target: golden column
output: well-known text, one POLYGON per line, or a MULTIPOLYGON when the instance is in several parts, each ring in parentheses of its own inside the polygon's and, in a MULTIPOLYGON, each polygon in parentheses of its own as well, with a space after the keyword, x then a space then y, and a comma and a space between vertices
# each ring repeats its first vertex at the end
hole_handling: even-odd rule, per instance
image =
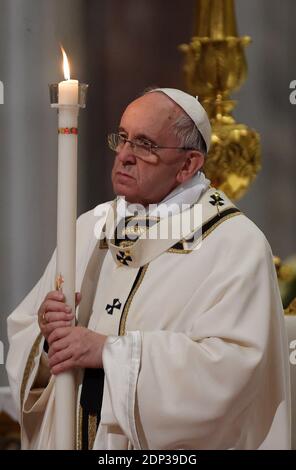
POLYGON ((239 88, 246 78, 247 68, 244 47, 249 44, 250 40, 249 36, 239 37, 237 33, 234 4, 233 0, 199 0, 196 5, 195 34, 190 43, 179 46, 185 55, 184 69, 187 89, 190 94, 197 95, 209 114, 213 128, 212 145, 205 166, 205 172, 214 186, 222 190, 232 199, 239 199, 246 191, 261 168, 260 159, 260 139, 257 132, 243 124, 236 123, 232 115, 236 102, 228 98, 230 93, 239 88))

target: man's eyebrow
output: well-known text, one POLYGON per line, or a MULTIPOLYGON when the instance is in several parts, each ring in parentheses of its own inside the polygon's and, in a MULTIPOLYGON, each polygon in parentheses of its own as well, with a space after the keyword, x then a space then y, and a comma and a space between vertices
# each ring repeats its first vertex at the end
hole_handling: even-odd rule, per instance
POLYGON ((154 145, 157 145, 155 141, 150 137, 146 135, 141 133, 142 134, 138 134, 134 137, 137 139, 145 140, 154 145))
MULTIPOLYGON (((149 142, 154 145, 157 145, 157 143, 150 137, 143 133, 141 133, 134 136, 134 139, 145 140, 149 142)), ((127 132, 123 127, 119 127, 118 132, 123 132, 127 134, 127 132)))

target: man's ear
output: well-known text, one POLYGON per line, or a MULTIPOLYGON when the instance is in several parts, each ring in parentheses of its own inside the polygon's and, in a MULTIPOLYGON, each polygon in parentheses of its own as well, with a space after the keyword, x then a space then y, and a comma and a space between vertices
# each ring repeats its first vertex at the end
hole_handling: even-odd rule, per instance
POLYGON ((183 164, 181 168, 178 172, 176 177, 179 184, 182 183, 186 182, 188 180, 202 168, 204 163, 204 155, 200 152, 196 150, 188 150, 187 153, 186 159, 183 164))

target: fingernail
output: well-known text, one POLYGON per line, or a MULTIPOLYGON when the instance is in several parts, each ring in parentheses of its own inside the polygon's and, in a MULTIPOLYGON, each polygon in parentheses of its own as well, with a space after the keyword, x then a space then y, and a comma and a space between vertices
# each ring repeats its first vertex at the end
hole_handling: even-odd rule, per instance
POLYGON ((67 311, 65 312, 71 312, 72 309, 70 308, 72 307, 66 306, 65 310, 67 311))

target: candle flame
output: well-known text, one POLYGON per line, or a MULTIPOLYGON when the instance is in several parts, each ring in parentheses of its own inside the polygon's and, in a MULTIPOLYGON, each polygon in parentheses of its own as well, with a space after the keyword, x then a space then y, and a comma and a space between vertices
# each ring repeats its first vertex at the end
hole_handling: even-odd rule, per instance
POLYGON ((63 56, 63 62, 64 76, 65 80, 70 80, 70 68, 68 59, 65 51, 63 47, 61 46, 60 45, 63 56))

